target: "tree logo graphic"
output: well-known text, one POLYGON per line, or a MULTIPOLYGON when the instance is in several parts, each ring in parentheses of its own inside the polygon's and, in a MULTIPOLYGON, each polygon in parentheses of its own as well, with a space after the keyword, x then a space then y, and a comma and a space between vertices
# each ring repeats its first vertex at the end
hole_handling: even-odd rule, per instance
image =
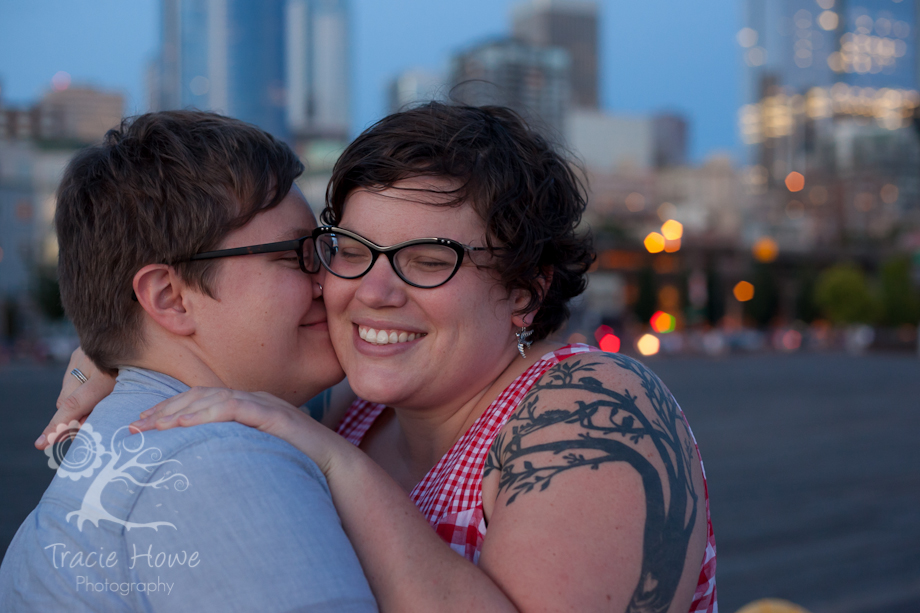
POLYGON ((170 463, 181 464, 177 459, 161 460, 163 454, 159 448, 145 448, 144 433, 137 433, 137 438, 132 446, 126 445, 126 438, 131 435, 127 426, 119 428, 112 436, 108 448, 104 444, 102 435, 94 430, 90 424, 81 425, 76 420, 66 424, 61 424, 49 437, 50 444, 45 450, 50 468, 55 469, 58 477, 78 481, 85 478, 91 480, 79 510, 68 513, 66 517, 67 522, 75 516, 78 528, 82 533, 84 522, 89 521, 97 528, 101 519, 124 526, 128 530, 135 528, 152 528, 157 531, 160 526, 176 528, 174 524, 165 521, 141 523, 130 522, 111 515, 102 505, 102 493, 108 485, 117 482, 131 491, 131 487, 145 487, 183 491, 188 488, 189 483, 186 475, 170 469, 154 480, 149 480, 155 470, 159 467, 170 463), (65 452, 65 446, 69 441, 71 447, 65 452))

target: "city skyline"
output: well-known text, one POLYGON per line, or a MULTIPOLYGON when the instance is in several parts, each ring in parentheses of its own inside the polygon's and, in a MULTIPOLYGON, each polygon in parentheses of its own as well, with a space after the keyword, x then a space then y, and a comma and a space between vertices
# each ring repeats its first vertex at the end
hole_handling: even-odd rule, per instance
MULTIPOLYGON (((624 2, 600 2, 601 32, 601 108, 626 115, 670 110, 685 114, 691 122, 690 153, 696 163, 714 153, 727 151, 737 157, 741 150, 734 120, 740 105, 741 54, 734 37, 741 25, 739 4, 733 0, 706 0, 697 3, 651 0, 636 7, 624 2)), ((70 72, 74 84, 87 84, 126 92, 128 114, 146 109, 145 73, 159 46, 159 1, 140 0, 128 6, 114 0, 100 0, 91 9, 73 7, 60 0, 40 0, 26 5, 0 0, 0 48, 0 83, 6 104, 21 105, 36 101, 50 86, 50 78, 59 70, 70 72)), ((445 72, 451 54, 489 37, 510 34, 512 0, 491 3, 477 0, 460 7, 405 0, 385 6, 365 0, 352 2, 352 135, 386 114, 388 82, 401 71, 420 68, 445 72)))

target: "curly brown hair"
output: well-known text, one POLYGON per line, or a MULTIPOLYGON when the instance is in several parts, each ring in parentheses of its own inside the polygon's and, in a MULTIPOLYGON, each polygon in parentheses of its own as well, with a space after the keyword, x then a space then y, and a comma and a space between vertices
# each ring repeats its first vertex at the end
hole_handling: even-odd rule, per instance
POLYGON ((509 290, 523 290, 530 298, 520 314, 538 310, 532 325, 534 340, 542 340, 562 326, 569 317, 568 301, 582 293, 587 285, 586 274, 595 257, 591 235, 576 231, 586 206, 585 188, 571 163, 511 109, 493 106, 475 107, 433 102, 388 116, 369 128, 347 147, 336 164, 327 191, 327 206, 322 215, 323 224, 336 225, 343 216, 346 199, 357 188, 382 191, 405 179, 426 176, 452 179, 458 186, 438 203, 452 207, 470 202, 485 224, 487 247, 494 256, 500 281, 509 290), (551 281, 545 294, 541 283, 551 274, 551 281))

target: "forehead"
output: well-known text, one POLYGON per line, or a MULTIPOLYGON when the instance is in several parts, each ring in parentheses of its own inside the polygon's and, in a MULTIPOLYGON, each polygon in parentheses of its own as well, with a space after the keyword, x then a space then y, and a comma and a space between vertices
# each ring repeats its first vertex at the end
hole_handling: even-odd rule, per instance
POLYGON ((297 238, 310 233, 317 225, 314 215, 302 193, 295 185, 281 202, 273 208, 261 212, 245 225, 229 234, 223 244, 229 246, 243 246, 273 242, 297 238))
POLYGON ((467 243, 483 236, 484 224, 470 203, 450 204, 455 198, 456 182, 439 177, 423 177, 404 180, 387 189, 376 191, 359 188, 352 191, 346 199, 340 225, 382 245, 389 245, 415 238, 427 238, 431 237, 448 238, 467 243))

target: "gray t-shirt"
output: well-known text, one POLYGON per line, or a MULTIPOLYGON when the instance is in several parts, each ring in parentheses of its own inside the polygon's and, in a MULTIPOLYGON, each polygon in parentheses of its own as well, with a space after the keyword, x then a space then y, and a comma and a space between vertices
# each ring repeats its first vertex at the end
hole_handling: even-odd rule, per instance
POLYGON ((64 458, 49 457, 49 464, 58 465, 57 474, 38 505, 17 532, 0 567, 0 610, 5 611, 328 611, 359 612, 378 610, 358 559, 341 526, 323 474, 312 460, 284 441, 237 423, 220 423, 130 435, 126 426, 142 411, 189 388, 164 374, 136 368, 121 369, 114 392, 96 407, 64 458))

